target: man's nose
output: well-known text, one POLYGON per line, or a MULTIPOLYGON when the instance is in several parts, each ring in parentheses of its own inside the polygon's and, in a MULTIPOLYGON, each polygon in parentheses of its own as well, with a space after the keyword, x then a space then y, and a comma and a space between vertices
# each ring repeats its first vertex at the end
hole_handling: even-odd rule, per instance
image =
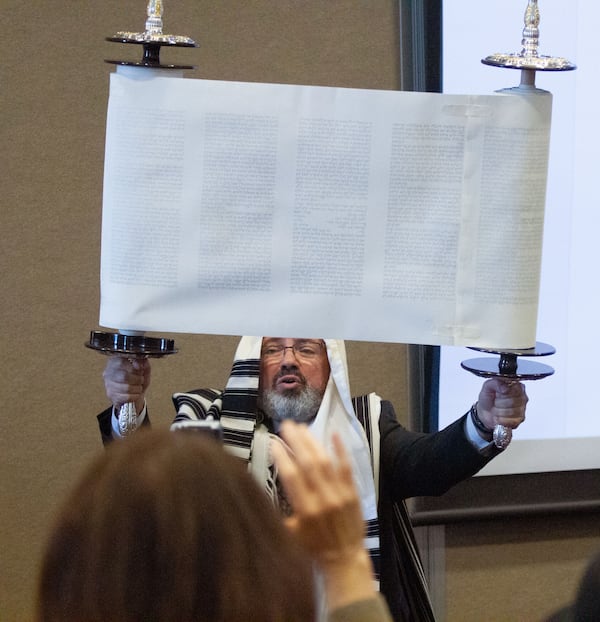
POLYGON ((282 353, 281 366, 288 364, 290 363, 295 365, 297 363, 297 359, 295 351, 293 346, 284 346, 282 353))

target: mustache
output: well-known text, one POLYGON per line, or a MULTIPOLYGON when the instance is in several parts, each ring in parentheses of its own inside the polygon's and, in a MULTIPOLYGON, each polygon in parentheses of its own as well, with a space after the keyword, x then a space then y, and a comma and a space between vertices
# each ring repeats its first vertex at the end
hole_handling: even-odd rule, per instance
POLYGON ((283 368, 274 376, 273 381, 274 386, 279 380, 285 376, 294 375, 301 383, 306 384, 306 379, 302 373, 300 372, 298 368, 294 367, 289 367, 287 368, 283 368))

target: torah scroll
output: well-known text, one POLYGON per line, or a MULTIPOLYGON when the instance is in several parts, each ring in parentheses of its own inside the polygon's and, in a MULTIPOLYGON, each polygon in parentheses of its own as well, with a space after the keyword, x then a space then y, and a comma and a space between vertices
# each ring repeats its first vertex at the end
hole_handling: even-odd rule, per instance
POLYGON ((531 347, 535 343, 552 95, 453 95, 290 85, 228 82, 161 77, 138 81, 113 73, 108 108, 103 204, 100 325, 134 330, 194 333, 320 336, 373 341, 510 348, 531 347))

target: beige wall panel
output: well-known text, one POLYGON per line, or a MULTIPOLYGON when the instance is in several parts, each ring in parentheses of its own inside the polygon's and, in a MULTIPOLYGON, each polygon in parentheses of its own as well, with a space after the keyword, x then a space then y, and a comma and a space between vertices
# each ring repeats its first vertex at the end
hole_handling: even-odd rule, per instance
POLYGON ((572 599, 588 559, 595 552, 600 552, 599 515, 547 516, 529 517, 467 523, 446 526, 446 588, 447 622, 540 622, 572 599))

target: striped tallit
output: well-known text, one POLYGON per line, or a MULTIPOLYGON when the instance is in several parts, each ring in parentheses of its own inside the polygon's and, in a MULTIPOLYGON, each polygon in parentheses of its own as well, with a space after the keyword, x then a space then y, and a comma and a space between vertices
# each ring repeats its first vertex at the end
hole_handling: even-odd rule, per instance
MULTIPOLYGON (((379 582, 380 563, 379 526, 377 515, 377 493, 379 485, 379 418, 382 400, 374 393, 353 399, 350 392, 344 341, 325 339, 331 372, 330 378, 317 415, 310 428, 317 439, 331 452, 331 437, 334 431, 340 435, 350 455, 354 477, 361 499, 366 528, 366 546, 372 559, 375 576, 379 582)), ((220 420, 223 430, 223 441, 228 450, 248 464, 248 468, 277 506, 278 500, 275 473, 269 457, 269 444, 275 440, 257 414, 257 405, 262 337, 243 337, 237 348, 230 376, 224 390, 206 389, 174 394, 173 399, 177 414, 174 422, 203 419, 210 416, 220 420)), ((430 622, 434 620, 424 574, 405 504, 396 504, 395 527, 396 554, 410 608, 417 622, 430 622)))
MULTIPOLYGON (((262 337, 243 337, 237 348, 230 376, 224 390, 204 389, 172 395, 177 414, 174 423, 187 420, 203 419, 210 416, 220 420, 223 430, 223 441, 228 450, 248 463, 249 469, 277 505, 277 498, 274 472, 269 456, 269 445, 274 439, 257 415, 257 405, 262 337)), ((361 498, 363 513, 367 527, 366 545, 371 555, 377 577, 379 570, 379 541, 376 490, 368 441, 362 426, 356 417, 350 394, 344 341, 326 339, 326 344, 331 373, 317 416, 310 426, 312 433, 328 450, 332 451, 331 439, 333 432, 339 434, 349 452, 355 481, 361 498)))

